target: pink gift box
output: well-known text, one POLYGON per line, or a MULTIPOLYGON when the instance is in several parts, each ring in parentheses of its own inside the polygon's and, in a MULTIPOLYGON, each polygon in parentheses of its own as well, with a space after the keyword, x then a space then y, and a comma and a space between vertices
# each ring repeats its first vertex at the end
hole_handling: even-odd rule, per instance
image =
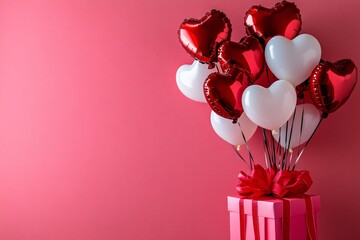
MULTIPOLYGON (((283 205, 283 201, 275 198, 263 200, 258 200, 258 210, 260 237, 261 240, 282 240, 282 227, 283 205)), ((290 201, 290 240, 307 240, 306 210, 305 200, 302 198, 285 198, 290 201)), ((228 210, 230 214, 230 240, 240 240, 240 218, 239 209, 240 199, 237 197, 232 197, 228 196, 228 210)), ((251 240, 255 239, 254 234, 252 212, 252 199, 244 199, 245 226, 246 232, 246 240, 251 240)), ((316 232, 317 232, 318 220, 318 213, 320 209, 320 197, 316 194, 315 196, 311 196, 313 211, 316 232)))

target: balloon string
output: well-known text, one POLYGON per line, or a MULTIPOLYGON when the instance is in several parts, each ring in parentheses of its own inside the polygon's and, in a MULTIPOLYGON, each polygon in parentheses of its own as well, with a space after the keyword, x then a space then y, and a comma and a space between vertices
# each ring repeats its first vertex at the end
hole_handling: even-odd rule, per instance
POLYGON ((291 151, 289 159, 288 168, 289 171, 291 164, 293 156, 293 151, 291 151))
MULTIPOLYGON (((286 156, 287 158, 287 155, 290 150, 292 135, 294 125, 296 113, 296 108, 293 114, 292 121, 292 122, 290 130, 290 134, 288 144, 287 142, 286 156)), ((284 168, 286 169, 286 168, 288 164, 288 162, 285 162, 285 164, 284 168)), ((291 153, 291 158, 292 156, 292 151, 291 153)), ((291 159, 288 161, 291 162, 291 159)))
POLYGON ((272 132, 270 131, 265 131, 265 133, 266 133, 269 144, 270 154, 274 162, 275 161, 276 163, 276 156, 275 147, 274 138, 272 136, 272 132))
MULTIPOLYGON (((288 137, 288 122, 289 124, 288 120, 286 123, 285 134, 285 141, 284 152, 282 156, 281 163, 281 169, 283 169, 283 167, 285 160, 287 152, 286 149, 287 137, 288 139, 287 135, 288 137)), ((279 164, 280 166, 280 163, 279 164)))
POLYGON ((215 66, 217 70, 218 73, 220 73, 219 69, 216 63, 215 66))
POLYGON ((289 138, 286 136, 288 135, 289 119, 286 123, 286 130, 284 152, 282 160, 281 169, 286 169, 287 165, 288 165, 288 161, 287 160, 288 154, 290 147, 292 135, 293 128, 295 116, 296 114, 296 108, 293 114, 292 121, 290 129, 289 138))
POLYGON ((272 146, 271 142, 269 138, 268 131, 266 130, 264 131, 266 136, 266 140, 268 144, 269 154, 271 158, 271 160, 272 158, 274 162, 274 160, 272 150, 272 146))
POLYGON ((269 164, 267 156, 265 151, 264 150, 264 154, 265 160, 266 168, 269 168, 269 164))
POLYGON ((250 163, 250 169, 252 170, 253 165, 254 161, 253 157, 250 150, 248 143, 242 130, 241 127, 240 123, 238 121, 238 126, 240 127, 241 133, 247 149, 249 155, 250 163))
POLYGON ((262 129, 264 142, 264 147, 265 145, 266 152, 269 158, 270 164, 271 167, 275 165, 274 164, 276 164, 276 162, 274 163, 274 159, 272 159, 269 151, 268 140, 267 141, 266 131, 263 127, 262 129))
POLYGON ((272 135, 272 132, 271 131, 267 131, 268 133, 268 139, 271 138, 271 144, 272 150, 271 148, 272 153, 272 157, 276 163, 276 158, 275 145, 275 141, 272 135))
POLYGON ((267 164, 268 160, 271 167, 272 165, 271 159, 267 157, 268 151, 266 145, 266 143, 264 133, 264 129, 262 129, 263 133, 263 142, 264 152, 266 164, 267 164))
MULTIPOLYGON (((302 145, 300 144, 301 142, 303 129, 304 115, 304 105, 302 105, 302 112, 301 119, 300 128, 299 139, 298 146, 302 145)), ((297 150, 296 159, 299 156, 300 152, 300 147, 298 147, 297 150)), ((288 170, 290 170, 291 164, 291 159, 288 167, 288 170)), ((301 103, 303 104, 304 100, 303 99, 301 103)))
POLYGON ((281 134, 282 128, 279 128, 279 130, 278 137, 279 135, 277 149, 276 153, 277 151, 277 156, 280 158, 282 154, 281 152, 282 152, 281 144, 278 143, 281 143, 281 134))
POLYGON ((272 135, 272 133, 270 130, 270 136, 272 140, 273 148, 273 157, 275 160, 276 162, 276 153, 275 144, 275 140, 272 135))
POLYGON ((267 140, 266 131, 263 127, 262 129, 264 142, 264 145, 265 151, 268 157, 270 162, 270 166, 274 165, 273 164, 273 159, 271 157, 269 149, 269 144, 267 140))
POLYGON ((323 116, 322 116, 318 124, 312 134, 309 139, 306 143, 304 147, 297 158, 292 169, 293 170, 294 170, 299 160, 305 149, 313 137, 314 135, 321 123, 324 118, 323 116))
POLYGON ((270 159, 270 162, 273 162, 272 155, 270 153, 270 145, 268 139, 268 137, 266 133, 266 129, 262 129, 263 133, 264 143, 266 147, 266 151, 269 159, 270 159))
POLYGON ((233 148, 238 156, 238 158, 239 156, 241 160, 242 158, 242 160, 247 166, 247 168, 248 166, 251 171, 252 169, 249 165, 248 163, 241 155, 238 151, 236 147, 232 145, 233 148))

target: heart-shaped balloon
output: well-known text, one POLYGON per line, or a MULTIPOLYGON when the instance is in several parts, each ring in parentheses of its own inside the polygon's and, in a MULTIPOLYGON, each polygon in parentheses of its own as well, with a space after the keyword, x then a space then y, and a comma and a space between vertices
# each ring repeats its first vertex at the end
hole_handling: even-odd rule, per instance
POLYGON ((211 113, 211 124, 214 130, 217 134, 219 136, 224 140, 233 145, 242 145, 248 141, 254 134, 258 126, 252 122, 243 112, 238 120, 238 124, 235 124, 229 119, 224 118, 218 115, 213 111, 211 113))
POLYGON ((213 73, 208 76, 204 83, 204 91, 205 97, 211 109, 219 115, 225 118, 233 119, 235 123, 243 111, 243 108, 241 102, 242 93, 249 84, 251 77, 245 72, 243 72, 236 78, 231 75, 229 75, 218 73, 213 73))
POLYGON ((297 105, 294 113, 289 119, 287 123, 280 128, 276 130, 276 134, 272 136, 275 138, 275 139, 282 147, 290 149, 301 145, 309 140, 319 123, 321 118, 319 110, 312 104, 301 104, 297 105))
POLYGON ((206 13, 206 15, 199 20, 191 18, 186 20, 182 23, 178 32, 180 41, 182 45, 190 55, 201 62, 210 63, 216 61, 217 55, 217 49, 222 42, 230 39, 232 29, 230 21, 223 12, 217 10, 213 10, 210 12, 206 13))
POLYGON ((306 80, 310 75, 315 67, 319 62, 321 58, 321 48, 319 43, 316 38, 308 34, 302 34, 291 40, 281 36, 272 37, 266 46, 265 51, 265 59, 270 69, 277 78, 288 81, 294 85, 292 86, 297 86, 306 80))
POLYGON ((324 113, 324 117, 340 108, 347 100, 351 94, 357 82, 357 69, 353 61, 349 59, 344 59, 333 63, 326 61, 324 61, 317 65, 310 77, 310 88, 311 96, 315 105, 318 109, 324 113))
POLYGON ((272 84, 269 88, 265 88, 261 86, 257 85, 253 85, 246 88, 242 96, 242 103, 244 111, 249 118, 251 120, 256 124, 266 129, 270 130, 274 130, 282 126, 290 117, 294 111, 296 104, 296 92, 293 86, 288 82, 284 80, 278 80, 272 84))
POLYGON ((258 38, 262 38, 265 42, 272 37, 279 35, 283 36, 289 39, 292 39, 297 36, 301 29, 301 16, 299 10, 294 3, 292 3, 285 1, 283 1, 275 5, 272 9, 270 9, 260 6, 254 6, 249 9, 246 14, 244 21, 247 34, 251 35, 258 38))
POLYGON ((249 36, 245 36, 240 42, 240 43, 229 41, 224 42, 219 48, 218 53, 218 59, 221 66, 224 72, 225 72, 232 68, 244 69, 249 72, 252 77, 254 82, 261 74, 265 63, 263 47, 256 38, 249 36))
POLYGON ((187 64, 183 65, 177 70, 176 75, 176 79, 177 85, 181 92, 187 97, 195 101, 207 103, 204 95, 203 88, 204 82, 208 75, 212 73, 217 71, 216 68, 209 69, 207 64, 203 64, 196 60, 194 60, 193 64, 189 65, 187 64))

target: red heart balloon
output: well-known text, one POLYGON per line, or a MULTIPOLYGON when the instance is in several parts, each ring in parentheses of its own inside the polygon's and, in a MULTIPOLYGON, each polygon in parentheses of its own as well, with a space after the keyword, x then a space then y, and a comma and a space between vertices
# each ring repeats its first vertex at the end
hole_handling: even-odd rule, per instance
POLYGON ((334 63, 324 61, 317 65, 310 77, 310 90, 312 99, 315 105, 318 109, 324 113, 324 117, 340 108, 347 100, 351 94, 357 82, 357 69, 353 61, 349 59, 344 59, 338 61, 334 63))
POLYGON ((219 48, 218 59, 221 66, 224 72, 226 72, 231 68, 243 69, 247 71, 252 77, 254 82, 261 74, 263 70, 265 61, 263 48, 259 41, 255 37, 247 36, 241 39, 240 43, 229 41, 224 42, 219 48))
POLYGON ((297 36, 301 29, 301 16, 299 10, 294 3, 283 1, 278 3, 271 9, 266 8, 261 6, 254 6, 249 9, 246 13, 244 21, 247 34, 255 37, 262 38, 266 42, 272 37, 278 35, 284 36, 289 39, 292 39, 297 36))
POLYGON ((220 44, 224 41, 230 39, 232 29, 230 21, 223 12, 217 10, 213 10, 210 12, 206 13, 206 15, 199 20, 195 19, 189 19, 185 20, 181 25, 178 33, 179 35, 179 39, 182 45, 190 55, 201 62, 206 63, 210 63, 216 61, 217 55, 217 49, 220 44))
POLYGON ((237 78, 236 78, 231 75, 227 75, 219 73, 213 73, 208 76, 204 83, 204 91, 205 97, 212 110, 224 118, 233 119, 235 123, 239 117, 243 111, 241 100, 242 99, 242 95, 246 87, 250 85, 250 76, 246 72, 242 72, 241 78, 239 74, 237 78))

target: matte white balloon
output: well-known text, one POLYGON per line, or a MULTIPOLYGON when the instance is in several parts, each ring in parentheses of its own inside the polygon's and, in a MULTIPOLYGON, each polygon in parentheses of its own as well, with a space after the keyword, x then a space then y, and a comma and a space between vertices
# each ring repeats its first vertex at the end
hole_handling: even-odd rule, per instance
POLYGON ((302 34, 291 40, 281 36, 276 36, 270 39, 265 48, 265 58, 268 66, 277 78, 291 82, 295 86, 299 85, 307 79, 311 74, 316 65, 320 62, 321 56, 321 47, 317 39, 311 35, 307 34, 302 34))
POLYGON ((286 129, 286 123, 279 129, 277 129, 277 134, 273 135, 276 141, 279 142, 282 147, 287 148, 293 148, 299 146, 304 143, 307 142, 315 130, 320 121, 321 117, 320 113, 314 105, 310 104, 303 104, 296 106, 296 110, 293 127, 291 132, 291 128, 293 121, 293 115, 289 118, 287 132, 286 129), (301 128, 301 121, 302 123, 302 131, 301 128), (288 144, 290 139, 290 145, 288 144), (291 141, 290 138, 290 133, 291 135, 291 141), (301 119, 303 115, 303 120, 301 119), (286 138, 286 133, 288 134, 286 138))
POLYGON ((177 85, 181 92, 187 97, 195 101, 202 102, 206 102, 203 90, 203 86, 204 82, 210 73, 217 72, 217 68, 209 69, 207 64, 203 64, 198 61, 194 60, 193 64, 191 65, 186 64, 181 66, 177 71, 176 75, 176 79, 177 85))
POLYGON ((265 88, 261 86, 257 85, 252 85, 246 88, 243 94, 242 99, 242 103, 244 111, 251 121, 260 126, 266 129, 273 130, 278 128, 282 126, 290 117, 295 110, 296 102, 297 98, 295 88, 288 82, 284 80, 278 80, 272 84, 269 88, 265 88))
POLYGON ((238 120, 238 124, 233 124, 233 120, 222 117, 218 115, 213 111, 211 113, 211 123, 214 130, 222 139, 233 145, 243 145, 245 142, 242 133, 243 131, 246 141, 247 141, 253 136, 258 126, 252 122, 246 115, 247 114, 243 113, 238 120))

